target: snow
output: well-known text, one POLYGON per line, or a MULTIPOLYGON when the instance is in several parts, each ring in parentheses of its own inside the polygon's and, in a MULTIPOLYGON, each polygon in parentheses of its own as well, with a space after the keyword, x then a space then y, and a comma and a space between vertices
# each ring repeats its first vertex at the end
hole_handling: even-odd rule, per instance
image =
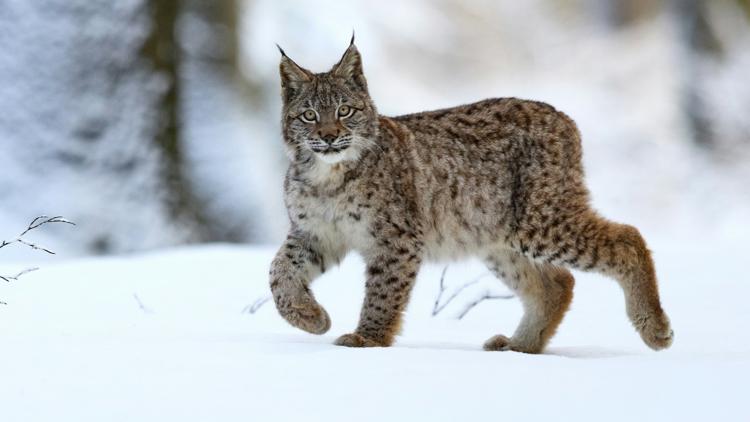
MULTIPOLYGON (((363 292, 363 262, 353 255, 314 283, 315 294, 332 316, 333 328, 324 336, 313 336, 286 325, 269 302, 252 315, 242 309, 267 293, 267 270, 275 248, 208 245, 145 254, 42 262, 42 268, 0 288, 0 298, 9 304, 1 307, 0 406, 4 421, 91 421, 316 420, 337 421, 426 420, 537 420, 548 418, 571 420, 740 420, 745 416, 746 381, 750 373, 750 339, 745 328, 750 312, 744 301, 750 292, 739 245, 677 244, 658 238, 652 242, 664 305, 671 316, 677 339, 670 350, 656 353, 645 347, 626 319, 621 293, 614 282, 597 275, 578 273, 573 306, 545 355, 481 352, 482 341, 497 333, 511 334, 522 312, 517 299, 484 301, 461 320, 454 319, 466 303, 486 290, 505 294, 502 284, 488 276, 466 290, 438 316, 430 317, 443 265, 428 265, 421 271, 406 318, 403 334, 393 348, 349 349, 331 345, 334 338, 355 328, 363 292)), ((487 273, 478 263, 450 264, 446 274, 447 294, 465 282, 487 273)), ((13 273, 36 262, 1 263, 0 274, 13 273)))
POLYGON ((207 245, 99 258, 84 255, 156 249, 184 241, 183 231, 170 220, 163 205, 158 153, 148 141, 155 127, 153 107, 166 82, 134 59, 148 27, 141 0, 118 1, 4 0, 0 9, 0 195, 0 239, 13 239, 36 214, 60 214, 77 222, 77 227, 44 226, 26 237, 59 253, 50 256, 13 244, 0 250, 0 275, 13 275, 30 266, 41 268, 0 286, 0 366, 0 417, 3 421, 234 420, 474 420, 478 419, 653 420, 742 420, 750 365, 749 307, 743 302, 750 291, 744 260, 750 210, 748 150, 750 84, 744 83, 750 62, 750 26, 735 8, 717 3, 708 6, 726 52, 722 59, 701 62, 697 92, 706 103, 718 149, 711 154, 692 145, 682 103, 688 66, 674 13, 661 13, 626 28, 613 29, 602 22, 602 2, 452 2, 288 1, 256 0, 242 7, 240 72, 258 91, 252 99, 228 77, 200 60, 197 49, 213 40, 200 16, 185 15, 178 30, 185 50, 182 115, 187 167, 216 230, 232 241, 279 242, 287 226, 281 188, 286 163, 279 134, 278 41, 297 62, 318 72, 329 68, 342 54, 355 28, 372 95, 382 113, 392 115, 450 106, 489 97, 515 96, 548 102, 577 120, 583 136, 584 161, 594 206, 607 217, 638 226, 654 250, 664 304, 677 333, 673 348, 656 354, 645 347, 625 317, 622 294, 614 282, 598 275, 578 274, 573 306, 544 356, 481 352, 481 344, 493 334, 512 334, 522 311, 517 299, 484 301, 458 321, 468 303, 487 292, 503 295, 508 292, 476 262, 448 266, 444 299, 466 282, 481 277, 435 317, 431 316, 444 265, 429 265, 420 274, 402 336, 393 348, 353 350, 332 346, 334 338, 355 328, 363 293, 363 263, 355 255, 317 281, 313 290, 334 321, 327 335, 314 337, 287 325, 268 302, 252 315, 245 309, 267 293, 267 270, 275 247, 207 245))

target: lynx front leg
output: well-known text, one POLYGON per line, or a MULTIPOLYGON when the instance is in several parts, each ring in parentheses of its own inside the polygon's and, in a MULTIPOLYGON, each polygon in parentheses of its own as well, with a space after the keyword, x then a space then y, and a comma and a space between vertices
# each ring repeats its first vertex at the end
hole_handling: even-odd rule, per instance
POLYGON ((395 252, 385 254, 369 260, 367 267, 366 293, 358 327, 354 333, 343 335, 336 340, 335 345, 353 347, 381 347, 390 346, 400 330, 402 314, 408 302, 409 298, 421 260, 417 251, 412 251, 402 248, 395 252))
POLYGON ((311 236, 305 233, 294 232, 289 234, 272 263, 270 273, 270 287, 278 311, 290 324, 313 334, 322 334, 328 331, 331 325, 329 316, 324 308, 318 304, 309 288, 309 284, 327 268, 325 264, 337 258, 330 251, 325 254, 319 243, 311 236))

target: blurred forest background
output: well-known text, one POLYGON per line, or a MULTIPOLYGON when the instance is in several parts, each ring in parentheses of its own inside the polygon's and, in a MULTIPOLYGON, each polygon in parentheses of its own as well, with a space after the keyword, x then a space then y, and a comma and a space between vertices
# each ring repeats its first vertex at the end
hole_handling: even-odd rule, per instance
MULTIPOLYGON (((63 215, 79 224, 75 230, 51 227, 43 233, 45 245, 65 255, 111 254, 199 242, 276 243, 284 236, 287 222, 282 200, 282 181, 286 163, 281 141, 277 41, 295 61, 315 71, 325 71, 340 58, 355 28, 372 95, 382 114, 392 115, 456 105, 489 97, 515 96, 549 102, 578 121, 584 139, 584 158, 595 207, 611 218, 640 226, 646 234, 688 243, 747 238, 750 233, 750 5, 747 0, 507 0, 375 2, 371 1, 177 0, 0 0, 0 239, 16 236, 35 215, 63 215)), ((28 252, 9 249, 2 258, 28 252)))

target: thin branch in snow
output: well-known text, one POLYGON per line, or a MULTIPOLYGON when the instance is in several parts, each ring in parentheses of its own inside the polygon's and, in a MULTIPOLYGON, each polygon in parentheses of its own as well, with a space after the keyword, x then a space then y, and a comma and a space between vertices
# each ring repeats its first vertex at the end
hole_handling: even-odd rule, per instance
POLYGON ((28 246, 35 250, 40 250, 45 252, 49 254, 55 254, 55 252, 51 251, 51 250, 31 242, 28 242, 20 238, 19 238, 14 241, 10 242, 11 243, 20 243, 28 246))
POLYGON ((11 276, 6 276, 0 275, 0 279, 1 279, 7 282, 14 281, 18 281, 19 277, 23 276, 25 274, 35 271, 39 269, 38 267, 34 267, 32 268, 28 268, 23 270, 15 275, 11 276))
MULTIPOLYGON (((19 277, 23 276, 25 274, 35 271, 39 269, 38 267, 31 267, 33 268, 29 268, 25 269, 18 273, 12 276, 6 276, 0 275, 0 279, 5 281, 7 282, 14 281, 18 281, 19 277)), ((7 303, 1 300, 0 301, 0 305, 7 305, 7 303)))
POLYGON ((462 311, 458 314, 457 319, 461 319, 480 303, 486 300, 509 299, 513 298, 515 296, 512 294, 501 295, 497 294, 492 294, 488 291, 485 291, 483 295, 480 296, 471 302, 466 305, 462 311))
POLYGON ((155 313, 151 309, 145 306, 136 293, 134 293, 133 296, 137 303, 140 309, 145 313, 150 314, 155 313))
POLYGON ((439 291, 434 303, 432 313, 432 317, 438 314, 442 308, 439 305, 443 294, 446 290, 444 281, 448 266, 445 266, 442 271, 441 276, 439 282, 439 291))
POLYGON ((49 249, 23 239, 23 236, 29 232, 45 224, 56 223, 61 223, 73 225, 76 224, 60 216, 49 217, 47 216, 40 216, 35 218, 34 218, 24 231, 19 234, 16 239, 9 241, 4 240, 0 242, 0 248, 16 243, 23 244, 30 247, 35 250, 40 250, 50 254, 56 254, 49 249))
POLYGON ((30 231, 39 227, 45 224, 52 223, 63 223, 72 225, 76 225, 71 221, 66 219, 61 216, 50 217, 46 216, 39 216, 34 219, 29 225, 25 231, 18 236, 21 237, 30 231))
MULTIPOLYGON (((16 243, 19 243, 30 247, 35 250, 40 250, 49 254, 56 254, 49 249, 23 239, 23 236, 29 232, 43 225, 53 223, 60 223, 74 225, 76 224, 60 216, 49 217, 44 215, 35 218, 31 221, 24 231, 19 234, 16 239, 9 241, 4 240, 0 241, 0 248, 16 243)), ((19 277, 30 272, 38 270, 39 269, 35 267, 26 269, 13 276, 4 276, 0 275, 0 279, 8 282, 13 281, 17 281, 19 277)), ((0 301, 0 305, 7 305, 5 301, 0 301)))
POLYGON ((251 305, 247 305, 242 311, 242 313, 254 314, 266 303, 271 299, 271 295, 266 295, 268 296, 263 296, 256 299, 251 305))
POLYGON ((434 303, 432 313, 433 317, 437 315, 448 305, 461 294, 461 292, 468 287, 478 283, 483 278, 489 275, 489 273, 485 273, 465 283, 456 289, 454 291, 442 304, 440 302, 445 291, 447 290, 445 286, 445 276, 448 266, 446 266, 442 272, 440 280, 440 289, 437 297, 434 303))

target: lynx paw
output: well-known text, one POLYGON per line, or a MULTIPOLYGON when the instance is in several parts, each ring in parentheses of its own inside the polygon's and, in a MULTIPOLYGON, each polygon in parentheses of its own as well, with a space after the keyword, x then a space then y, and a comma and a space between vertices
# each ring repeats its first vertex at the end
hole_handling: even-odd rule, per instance
POLYGON ((486 351, 516 351, 518 352, 536 354, 542 351, 536 348, 524 347, 521 345, 514 343, 512 339, 502 335, 495 335, 489 339, 484 343, 483 348, 486 351))
POLYGON ((386 347, 387 345, 379 343, 373 340, 367 338, 355 333, 351 333, 349 334, 345 334, 336 339, 334 343, 335 345, 349 347, 386 347))
POLYGON ((489 339, 484 343, 483 348, 486 351, 505 351, 512 350, 510 346, 510 339, 503 335, 495 335, 489 339))
POLYGON ((278 306, 279 313, 292 325, 303 330, 313 334, 322 334, 328 331, 331 325, 330 317, 324 308, 318 304, 312 296, 306 293, 294 296, 282 306, 278 306))
POLYGON ((654 350, 661 350, 670 347, 673 341, 674 333, 671 327, 669 319, 665 313, 662 313, 658 315, 652 315, 647 318, 645 318, 639 330, 641 336, 643 340, 648 346, 654 350))

